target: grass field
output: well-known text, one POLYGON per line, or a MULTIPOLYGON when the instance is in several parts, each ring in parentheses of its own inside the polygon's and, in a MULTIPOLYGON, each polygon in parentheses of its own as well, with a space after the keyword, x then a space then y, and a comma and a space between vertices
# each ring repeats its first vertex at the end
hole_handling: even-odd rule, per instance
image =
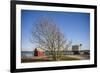
MULTIPOLYGON (((41 62, 52 61, 56 61, 51 58, 53 57, 48 57, 44 56, 42 57, 38 57, 26 58, 22 58, 21 61, 22 63, 35 62, 41 62)), ((58 61, 67 61, 78 60, 82 60, 78 57, 76 57, 70 56, 72 57, 68 56, 62 56, 60 60, 58 61)))

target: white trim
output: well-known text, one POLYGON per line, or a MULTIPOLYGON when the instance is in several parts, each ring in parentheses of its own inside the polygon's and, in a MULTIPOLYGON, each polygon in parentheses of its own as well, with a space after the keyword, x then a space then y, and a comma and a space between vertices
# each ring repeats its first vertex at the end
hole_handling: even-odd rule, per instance
POLYGON ((60 66, 64 66, 79 65, 94 64, 94 10, 92 9, 76 8, 64 7, 57 7, 43 6, 28 5, 16 5, 16 67, 17 69, 22 68, 32 68, 45 67, 60 66), (90 31, 90 37, 91 35, 90 40, 90 60, 86 60, 76 61, 67 61, 53 62, 44 62, 46 63, 42 62, 40 62, 36 63, 38 62, 34 63, 21 63, 21 44, 20 46, 21 42, 21 9, 31 10, 35 10, 50 11, 55 11, 70 12, 79 12, 90 13, 90 25, 91 23, 90 29, 91 33, 90 31))

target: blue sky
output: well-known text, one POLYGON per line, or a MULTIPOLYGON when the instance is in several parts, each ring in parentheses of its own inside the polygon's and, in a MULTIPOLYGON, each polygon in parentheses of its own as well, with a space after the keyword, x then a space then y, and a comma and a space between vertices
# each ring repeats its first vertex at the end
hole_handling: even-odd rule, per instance
POLYGON ((45 16, 46 17, 53 18, 54 21, 57 25, 61 31, 62 32, 64 33, 65 37, 69 39, 69 40, 73 40, 72 41, 73 46, 75 44, 81 44, 79 43, 83 44, 82 50, 83 49, 90 49, 90 14, 88 13, 71 12, 61 12, 47 11, 43 11, 27 10, 21 10, 21 40, 22 44, 21 42, 22 47, 21 47, 23 51, 30 51, 34 49, 31 49, 35 47, 35 43, 34 45, 30 42, 31 34, 32 26, 36 25, 37 20, 41 17, 45 16))

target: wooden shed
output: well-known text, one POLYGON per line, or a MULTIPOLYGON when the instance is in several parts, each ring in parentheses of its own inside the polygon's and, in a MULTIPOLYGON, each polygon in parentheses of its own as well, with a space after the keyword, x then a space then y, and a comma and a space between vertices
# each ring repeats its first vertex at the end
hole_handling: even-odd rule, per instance
POLYGON ((38 57, 43 56, 44 56, 44 50, 39 48, 35 48, 34 51, 34 56, 40 56, 38 57))

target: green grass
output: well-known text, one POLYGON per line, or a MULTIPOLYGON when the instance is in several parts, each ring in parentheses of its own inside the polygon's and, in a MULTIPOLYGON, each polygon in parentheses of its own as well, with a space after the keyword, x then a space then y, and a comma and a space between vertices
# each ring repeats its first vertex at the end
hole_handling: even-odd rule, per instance
MULTIPOLYGON (((36 58, 32 57, 34 58, 22 58, 21 61, 22 63, 33 62, 41 62, 52 61, 56 61, 51 58, 53 57, 42 57, 36 58)), ((72 57, 66 56, 62 56, 59 61, 69 61, 76 60, 80 60, 80 59, 72 57)))
POLYGON ((63 57, 62 56, 60 60, 62 61, 66 61, 75 60, 81 60, 79 59, 74 57, 64 56, 63 57))

